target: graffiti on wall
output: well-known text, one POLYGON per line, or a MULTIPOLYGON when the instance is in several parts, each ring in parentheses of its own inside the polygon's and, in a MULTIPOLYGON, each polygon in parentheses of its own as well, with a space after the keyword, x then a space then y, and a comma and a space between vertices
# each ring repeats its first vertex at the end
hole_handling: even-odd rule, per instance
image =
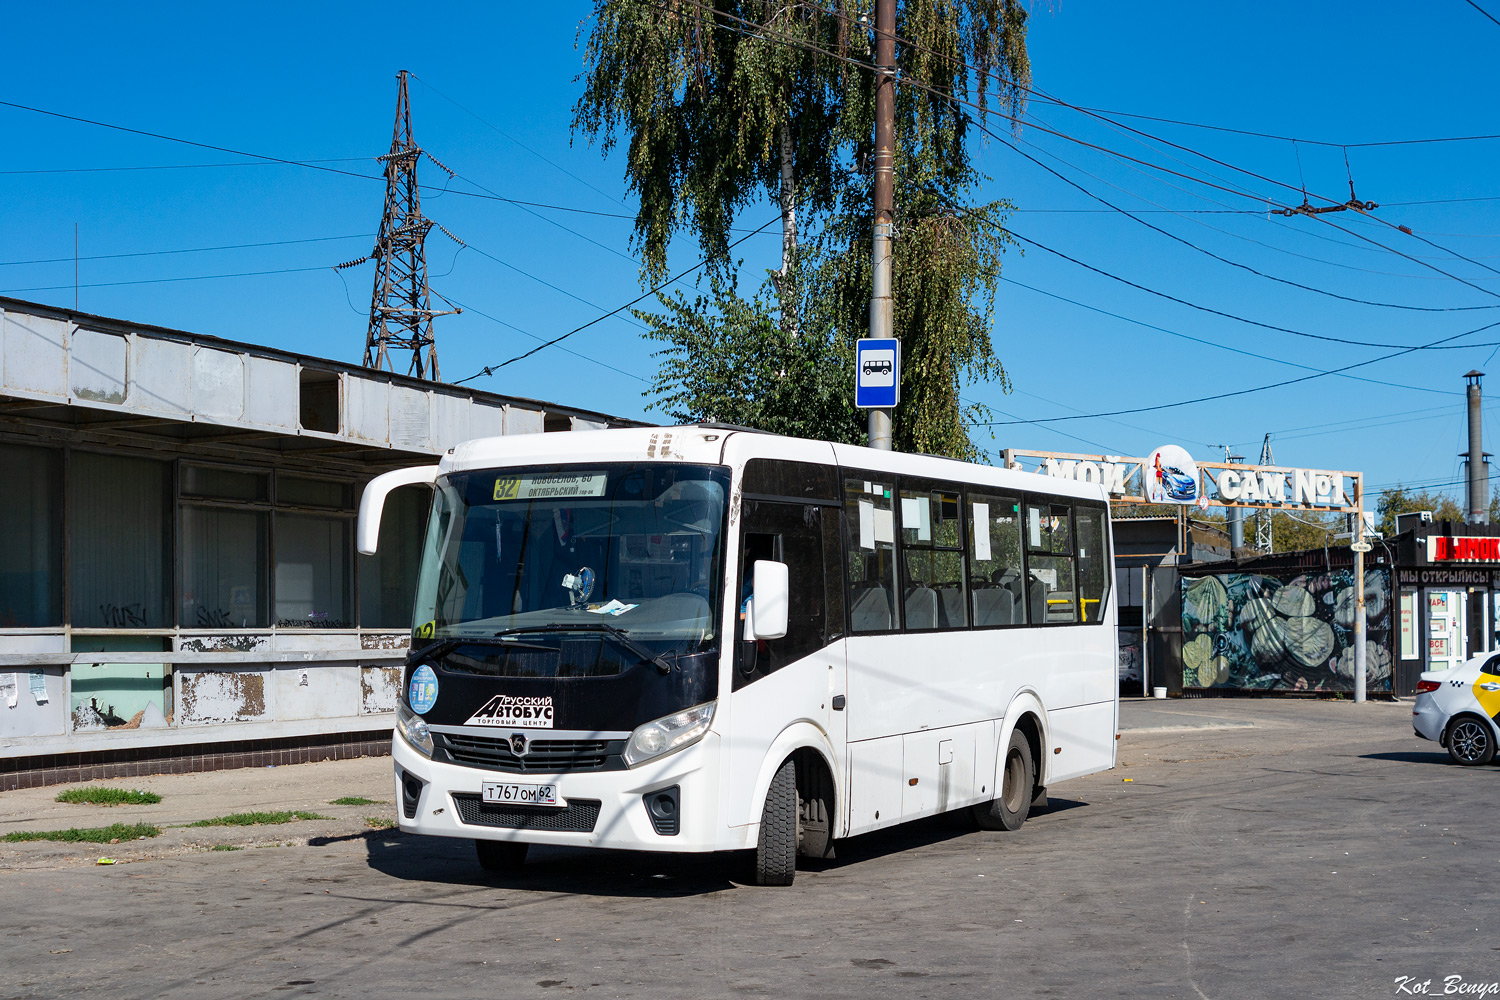
MULTIPOLYGON (((1183 687, 1283 691, 1336 692, 1354 690, 1353 624, 1356 600, 1352 570, 1283 577, 1244 573, 1182 578, 1183 687)), ((1366 658, 1368 690, 1391 690, 1389 569, 1367 569, 1363 582, 1366 611, 1366 658)))

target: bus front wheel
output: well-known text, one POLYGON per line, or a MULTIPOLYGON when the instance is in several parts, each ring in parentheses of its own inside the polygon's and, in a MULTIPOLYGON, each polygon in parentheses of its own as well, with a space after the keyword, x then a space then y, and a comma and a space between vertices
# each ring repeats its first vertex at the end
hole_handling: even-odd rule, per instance
POLYGON ((795 764, 792 759, 787 759, 778 769, 770 785, 763 809, 756 848, 754 879, 756 884, 764 886, 788 886, 794 882, 798 840, 798 824, 799 816, 795 764))
POLYGON ((1019 829, 1027 818, 1032 804, 1035 781, 1035 767, 1029 742, 1024 733, 1018 729, 1013 732, 1006 750, 999 795, 992 801, 973 806, 973 815, 981 829, 1012 831, 1019 829))

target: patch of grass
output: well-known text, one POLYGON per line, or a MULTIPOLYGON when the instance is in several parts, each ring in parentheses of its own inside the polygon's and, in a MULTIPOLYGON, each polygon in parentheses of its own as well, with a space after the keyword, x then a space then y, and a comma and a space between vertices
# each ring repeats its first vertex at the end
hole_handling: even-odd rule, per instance
POLYGON ((155 804, 161 802, 161 795, 141 790, 96 786, 63 790, 55 797, 55 801, 62 803, 113 806, 125 804, 155 804))
POLYGON ((232 845, 224 845, 214 845, 212 848, 213 851, 238 851, 243 850, 244 847, 232 845))
POLYGON ((375 829, 388 829, 396 827, 396 822, 388 817, 378 816, 366 816, 365 821, 368 826, 375 829))
POLYGON ((283 824, 299 820, 322 820, 331 818, 319 814, 298 810, 291 811, 262 811, 232 814, 215 818, 196 821, 187 825, 191 827, 236 826, 250 826, 283 824))
POLYGON ((158 836, 163 832, 155 825, 141 823, 130 825, 117 823, 103 828, 73 828, 55 831, 20 831, 7 833, 0 839, 6 842, 53 841, 72 843, 108 843, 113 840, 125 841, 158 836))
POLYGON ((374 800, 358 796, 344 796, 331 801, 329 804, 340 806, 365 806, 375 804, 380 804, 380 800, 374 800))

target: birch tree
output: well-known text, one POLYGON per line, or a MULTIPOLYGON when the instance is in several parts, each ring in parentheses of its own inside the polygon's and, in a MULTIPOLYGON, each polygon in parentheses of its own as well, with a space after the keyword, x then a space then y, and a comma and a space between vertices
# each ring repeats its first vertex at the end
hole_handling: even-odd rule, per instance
MULTIPOLYGON (((862 417, 852 410, 852 341, 868 323, 870 178, 874 102, 872 0, 825 0, 830 6, 784 0, 598 0, 588 21, 583 94, 575 106, 574 129, 607 153, 623 142, 626 182, 640 203, 633 238, 648 285, 667 276, 667 248, 679 231, 692 232, 707 262, 707 296, 663 295, 663 313, 638 313, 664 344, 653 404, 682 420, 754 415, 766 429, 841 440, 861 440, 862 417), (777 267, 766 269, 768 292, 742 298, 731 275, 739 265, 729 246, 768 203, 780 209, 781 251, 777 267), (746 370, 769 376, 744 389, 746 370)), ((898 42, 896 308, 906 373, 896 424, 897 448, 974 457, 958 389, 965 380, 1006 380, 988 338, 1003 239, 1003 204, 971 204, 971 192, 982 179, 970 162, 971 113, 962 101, 1019 111, 1030 72, 1025 45, 1026 12, 1017 0, 907 0, 898 10, 898 42)))

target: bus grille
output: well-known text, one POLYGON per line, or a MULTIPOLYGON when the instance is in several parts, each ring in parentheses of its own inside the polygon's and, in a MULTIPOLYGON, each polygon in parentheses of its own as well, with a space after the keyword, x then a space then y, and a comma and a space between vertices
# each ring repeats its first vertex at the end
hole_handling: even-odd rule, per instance
POLYGON ((460 734, 434 732, 435 750, 445 755, 450 762, 461 765, 515 773, 558 773, 623 769, 625 765, 622 755, 626 741, 599 741, 537 739, 529 741, 526 755, 517 756, 511 749, 508 739, 460 734))
POLYGON ((592 832, 600 814, 601 800, 573 799, 564 808, 528 807, 483 803, 481 796, 470 793, 454 793, 453 798, 462 823, 510 829, 558 832, 592 832))

